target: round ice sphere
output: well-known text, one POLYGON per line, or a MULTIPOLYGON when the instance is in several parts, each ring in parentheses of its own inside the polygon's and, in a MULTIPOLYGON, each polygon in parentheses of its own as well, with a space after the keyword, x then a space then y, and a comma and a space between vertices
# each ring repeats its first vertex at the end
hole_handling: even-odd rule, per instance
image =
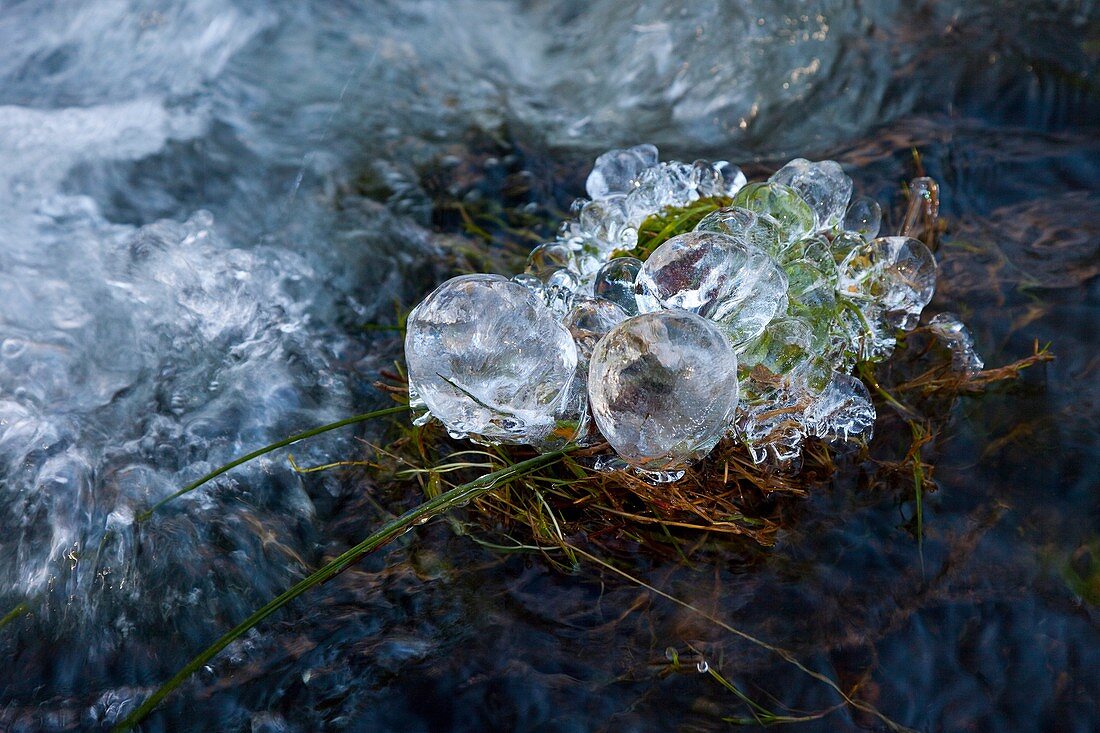
POLYGON ((591 199, 600 199, 617 194, 625 194, 632 190, 643 172, 657 164, 658 154, 657 148, 652 145, 645 144, 626 149, 611 150, 599 156, 596 160, 586 182, 586 189, 591 199))
POLYGON ((695 227, 695 231, 710 231, 726 234, 755 246, 763 251, 773 255, 780 250, 780 233, 778 223, 769 215, 759 215, 747 209, 736 207, 727 207, 713 212, 704 217, 695 227))
POLYGON ((541 300, 545 300, 545 284, 538 278, 533 275, 526 273, 520 273, 511 278, 512 281, 528 289, 535 294, 541 300))
POLYGON ((635 296, 635 280, 642 266, 642 261, 633 257, 621 257, 612 259, 602 266, 596 275, 593 287, 594 295, 614 303, 624 310, 629 315, 635 315, 639 312, 635 296))
POLYGON ((733 198, 732 205, 747 209, 756 213, 769 215, 779 223, 782 241, 793 242, 803 238, 818 229, 817 213, 794 189, 776 182, 746 184, 733 198))
POLYGON ((802 158, 796 158, 788 163, 771 177, 770 181, 792 187, 812 207, 817 216, 819 227, 827 229, 835 227, 843 221, 853 188, 852 180, 843 171, 839 164, 832 160, 812 162, 802 158))
POLYGON ((730 236, 716 232, 694 231, 673 237, 656 248, 641 268, 636 283, 640 309, 649 312, 656 310, 648 300, 655 300, 664 308, 674 308, 693 312, 723 324, 734 343, 740 343, 759 335, 774 316, 787 307, 787 278, 775 260, 760 250, 730 236))
POLYGON ((452 278, 428 295, 409 315, 405 343, 410 392, 414 406, 426 407, 454 436, 468 436, 485 442, 540 443, 555 427, 554 414, 560 399, 572 380, 577 364, 577 351, 572 337, 550 310, 530 289, 495 275, 474 274, 452 278))
POLYGON ((625 461, 644 470, 659 471, 681 468, 692 460, 709 452, 731 425, 737 404, 737 360, 729 341, 715 324, 697 315, 682 311, 663 311, 636 316, 619 324, 596 344, 589 367, 589 392, 591 412, 603 436, 625 461))
POLYGON ((838 267, 838 291, 850 298, 876 301, 883 309, 886 320, 890 325, 909 330, 915 326, 921 312, 931 299, 935 288, 936 264, 934 257, 925 245, 917 239, 895 236, 879 238, 852 250, 838 267))

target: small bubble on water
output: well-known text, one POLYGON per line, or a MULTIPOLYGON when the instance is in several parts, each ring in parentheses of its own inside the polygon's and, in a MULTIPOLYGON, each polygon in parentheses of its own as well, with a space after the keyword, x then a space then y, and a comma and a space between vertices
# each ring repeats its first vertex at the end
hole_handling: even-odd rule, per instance
POLYGON ((16 338, 4 339, 0 346, 0 356, 9 359, 13 359, 21 355, 26 350, 26 341, 16 338))

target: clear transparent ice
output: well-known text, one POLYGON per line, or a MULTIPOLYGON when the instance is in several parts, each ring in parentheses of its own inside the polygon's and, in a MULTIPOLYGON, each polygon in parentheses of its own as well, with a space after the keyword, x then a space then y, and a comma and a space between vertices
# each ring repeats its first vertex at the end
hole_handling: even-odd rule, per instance
POLYGON ((426 407, 454 436, 467 436, 481 441, 540 444, 556 428, 556 411, 573 380, 577 364, 577 350, 571 334, 531 289, 496 275, 473 274, 446 280, 409 314, 405 344, 410 390, 414 406, 426 407))

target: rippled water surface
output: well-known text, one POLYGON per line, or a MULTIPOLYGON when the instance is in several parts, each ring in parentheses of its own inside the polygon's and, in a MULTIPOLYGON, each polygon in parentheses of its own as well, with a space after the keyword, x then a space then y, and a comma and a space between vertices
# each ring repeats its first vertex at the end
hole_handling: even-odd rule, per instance
MULTIPOLYGON (((653 585, 774 643, 851 686, 866 672, 862 694, 895 720, 922 730, 1093 730, 1100 725, 1100 497, 1097 330, 1100 305, 1100 7, 1091 2, 603 2, 244 2, 0 2, 0 616, 25 601, 33 612, 0 627, 0 731, 95 730, 113 723, 217 635, 415 498, 340 472, 297 475, 281 453, 251 463, 139 525, 134 514, 231 457, 301 429, 384 404, 371 382, 399 354, 397 341, 362 326, 389 322, 441 278, 440 254, 464 236, 441 197, 556 216, 578 194, 591 157, 612 145, 655 142, 666 157, 732 159, 759 173, 794 155, 838 158, 864 193, 896 203, 918 150, 925 170, 940 182, 946 228, 934 311, 955 310, 969 323, 987 365, 1007 364, 1049 341, 1058 359, 1027 372, 1020 385, 961 402, 925 458, 936 466, 917 548, 911 497, 869 488, 856 465, 804 502, 776 548, 705 567, 638 557, 635 570, 653 585)), ((232 646, 148 719, 146 730, 710 731, 747 712, 733 694, 693 668, 700 656, 769 707, 825 710, 838 702, 825 687, 686 610, 590 565, 563 575, 536 557, 501 556, 433 523, 364 561, 232 646), (666 648, 673 647, 694 671, 669 674, 666 648)), ((294 448, 301 464, 359 456, 352 431, 294 448)), ((807 730, 872 728, 875 721, 839 709, 807 730)))

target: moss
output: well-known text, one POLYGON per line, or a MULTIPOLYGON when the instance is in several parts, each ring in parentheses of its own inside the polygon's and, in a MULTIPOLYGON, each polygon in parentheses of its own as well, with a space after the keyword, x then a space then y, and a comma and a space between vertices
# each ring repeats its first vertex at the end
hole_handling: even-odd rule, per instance
POLYGON ((679 208, 669 207, 660 213, 648 217, 638 229, 637 245, 632 250, 620 250, 614 256, 632 256, 644 261, 656 248, 669 239, 683 233, 692 231, 699 222, 710 213, 730 205, 732 199, 724 197, 701 198, 687 207, 679 208))

